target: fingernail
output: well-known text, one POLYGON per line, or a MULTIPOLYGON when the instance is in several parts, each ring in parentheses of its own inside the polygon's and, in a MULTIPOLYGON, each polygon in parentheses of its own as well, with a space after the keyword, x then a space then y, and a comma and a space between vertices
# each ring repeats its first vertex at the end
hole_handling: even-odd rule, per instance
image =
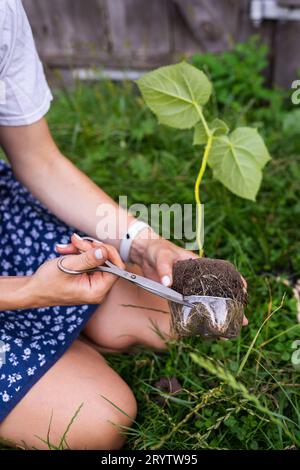
POLYGON ((60 248, 63 249, 69 246, 67 245, 69 244, 56 244, 56 248, 60 248))
POLYGON ((167 287, 168 286, 170 285, 171 281, 170 277, 167 275, 166 275, 162 277, 161 281, 163 285, 167 287))
POLYGON ((99 248, 95 250, 95 255, 96 259, 101 260, 99 259, 103 259, 103 252, 101 248, 99 248))
POLYGON ((80 236, 76 233, 72 234, 74 235, 76 239, 81 240, 82 240, 82 237, 80 236))

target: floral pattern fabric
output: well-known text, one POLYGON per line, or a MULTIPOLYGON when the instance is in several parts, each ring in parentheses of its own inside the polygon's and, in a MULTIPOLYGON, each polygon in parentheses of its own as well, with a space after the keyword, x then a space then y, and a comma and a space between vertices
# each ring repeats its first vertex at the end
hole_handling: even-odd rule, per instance
MULTIPOLYGON (((96 309, 98 305, 80 305, 78 306, 60 306, 9 311, 0 311, 0 421, 4 419, 13 408, 39 379, 63 354, 80 333, 84 326, 96 309)), ((4 276, 31 275, 44 261, 57 257, 55 250, 56 243, 68 243, 73 230, 58 219, 52 214, 27 191, 14 177, 10 167, 4 162, 0 160, 0 275, 4 276)))

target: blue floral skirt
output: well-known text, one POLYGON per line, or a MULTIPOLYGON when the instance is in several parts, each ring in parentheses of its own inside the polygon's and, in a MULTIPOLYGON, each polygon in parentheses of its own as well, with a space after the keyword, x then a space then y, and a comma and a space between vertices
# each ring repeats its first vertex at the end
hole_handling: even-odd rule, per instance
MULTIPOLYGON (((4 419, 7 415, 29 390, 64 353, 79 334, 96 309, 98 305, 81 305, 77 306, 61 306, 9 311, 0 311, 0 422, 4 419)), ((40 203, 15 179, 9 166, 0 159, 0 276, 17 276, 30 275, 45 261, 56 257, 55 248, 56 243, 69 243, 73 229, 54 216, 40 203)))

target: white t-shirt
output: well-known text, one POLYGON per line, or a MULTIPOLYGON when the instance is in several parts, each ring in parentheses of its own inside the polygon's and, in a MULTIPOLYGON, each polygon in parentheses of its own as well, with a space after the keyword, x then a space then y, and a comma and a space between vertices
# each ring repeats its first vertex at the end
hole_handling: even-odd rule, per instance
POLYGON ((7 126, 13 126, 28 125, 37 121, 45 115, 49 109, 52 95, 46 81, 42 65, 39 59, 36 49, 30 25, 22 4, 21 0, 0 0, 0 125, 7 126))

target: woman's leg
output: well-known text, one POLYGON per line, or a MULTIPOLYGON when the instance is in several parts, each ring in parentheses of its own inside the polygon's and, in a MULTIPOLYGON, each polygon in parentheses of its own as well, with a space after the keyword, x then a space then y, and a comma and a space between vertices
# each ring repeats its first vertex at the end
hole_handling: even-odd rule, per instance
POLYGON ((134 396, 128 386, 94 349, 77 340, 64 355, 31 389, 0 425, 0 438, 15 444, 31 448, 46 449, 47 445, 39 439, 46 440, 49 426, 49 440, 52 445, 58 446, 74 414, 82 403, 82 408, 71 426, 66 438, 66 442, 71 449, 117 449, 121 447, 124 441, 124 437, 120 431, 120 426, 130 426, 136 414, 136 404, 134 396), (125 412, 128 416, 122 413, 104 398, 105 397, 125 412))
MULTIPOLYGON (((138 344, 144 345, 156 349, 165 349, 165 343, 164 339, 168 339, 170 332, 170 315, 167 301, 138 287, 131 283, 120 278, 112 288, 102 305, 99 306, 95 313, 89 321, 84 331, 87 337, 104 349, 119 351, 126 350, 132 346, 138 344)), ((133 272, 140 273, 136 266, 133 272)))

